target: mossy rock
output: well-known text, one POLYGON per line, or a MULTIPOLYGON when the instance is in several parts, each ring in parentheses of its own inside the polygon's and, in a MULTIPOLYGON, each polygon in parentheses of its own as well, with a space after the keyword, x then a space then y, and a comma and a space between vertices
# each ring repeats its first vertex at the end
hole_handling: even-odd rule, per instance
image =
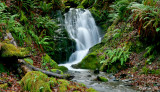
POLYGON ((52 86, 56 86, 56 85, 58 82, 56 78, 51 77, 49 81, 50 85, 52 86))
POLYGON ((98 81, 107 82, 108 82, 108 79, 102 76, 98 76, 97 79, 98 81))
POLYGON ((63 74, 63 72, 61 70, 57 69, 51 69, 51 72, 59 74, 63 74))
POLYGON ((67 72, 68 70, 68 68, 64 66, 58 66, 58 69, 64 72, 67 72))
POLYGON ((19 57, 23 57, 29 53, 28 50, 27 52, 25 48, 19 48, 15 46, 12 44, 5 43, 1 43, 2 47, 1 45, 1 57, 15 57, 13 56, 19 57))
POLYGON ((0 84, 0 89, 6 89, 8 86, 8 84, 6 83, 2 84, 0 84))
POLYGON ((80 8, 85 9, 83 6, 79 6, 76 8, 80 8))
POLYGON ((91 88, 90 88, 85 91, 87 92, 97 92, 95 89, 91 88))
POLYGON ((42 58, 42 62, 41 60, 43 66, 46 66, 47 62, 49 64, 51 68, 57 69, 58 68, 58 64, 52 59, 51 58, 50 56, 46 54, 46 56, 45 54, 42 58))
POLYGON ((91 53, 95 51, 99 50, 99 48, 103 47, 105 43, 101 43, 103 42, 99 43, 95 45, 89 49, 89 53, 91 53))
POLYGON ((100 67, 100 62, 97 61, 99 61, 97 57, 97 54, 95 53, 91 53, 87 55, 77 66, 83 69, 90 69, 95 70, 95 69, 100 67))
POLYGON ((36 71, 30 71, 32 72, 28 72, 21 80, 21 83, 20 83, 23 89, 23 90, 33 92, 52 92, 50 88, 50 84, 48 76, 40 72, 36 71))
POLYGON ((66 87, 69 86, 70 82, 66 80, 62 79, 59 79, 58 82, 60 86, 60 88, 59 86, 60 92, 66 92, 68 88, 66 87))

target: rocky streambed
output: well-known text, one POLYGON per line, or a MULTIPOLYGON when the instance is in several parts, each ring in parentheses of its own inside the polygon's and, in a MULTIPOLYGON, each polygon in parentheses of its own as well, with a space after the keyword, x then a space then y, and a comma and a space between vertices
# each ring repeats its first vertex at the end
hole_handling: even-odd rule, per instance
POLYGON ((98 73, 100 74, 95 74, 94 71, 89 70, 79 71, 75 71, 69 70, 71 71, 67 72, 75 76, 72 80, 72 81, 82 83, 86 85, 87 87, 91 87, 98 91, 99 92, 138 92, 140 91, 136 90, 137 89, 133 87, 128 84, 132 81, 130 79, 120 80, 116 79, 114 75, 113 77, 113 74, 107 74, 103 72, 98 73), (100 81, 97 80, 97 76, 102 76, 108 79, 108 82, 104 82, 100 81))

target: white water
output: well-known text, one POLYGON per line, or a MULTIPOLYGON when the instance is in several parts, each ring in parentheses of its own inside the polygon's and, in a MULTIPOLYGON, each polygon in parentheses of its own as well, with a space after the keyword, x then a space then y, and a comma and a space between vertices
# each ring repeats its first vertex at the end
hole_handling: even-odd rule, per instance
POLYGON ((96 25, 94 19, 91 14, 89 10, 79 9, 75 9, 71 8, 69 12, 65 14, 65 27, 69 34, 71 38, 75 40, 76 42, 76 51, 73 53, 72 54, 69 59, 69 62, 65 64, 60 64, 64 66, 65 66, 70 70, 76 70, 78 69, 73 69, 71 66, 71 65, 79 63, 87 54, 89 50, 89 48, 90 48, 99 42, 100 42, 100 37, 97 26, 96 25))

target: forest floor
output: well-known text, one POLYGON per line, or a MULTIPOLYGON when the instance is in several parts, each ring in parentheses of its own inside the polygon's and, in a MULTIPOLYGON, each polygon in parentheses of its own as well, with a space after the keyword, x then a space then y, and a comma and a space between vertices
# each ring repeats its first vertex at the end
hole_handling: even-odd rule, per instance
POLYGON ((116 75, 115 73, 116 78, 120 78, 122 80, 127 79, 131 79, 132 81, 133 82, 129 85, 132 86, 136 86, 137 88, 138 89, 144 91, 160 91, 160 74, 152 74, 151 70, 157 70, 157 72, 158 72, 157 68, 158 70, 160 66, 159 59, 159 57, 156 58, 151 64, 145 65, 144 60, 145 62, 145 58, 141 58, 144 53, 143 52, 139 54, 133 53, 132 55, 131 53, 130 60, 133 61, 129 63, 133 63, 131 64, 136 66, 129 68, 128 68, 119 72, 116 75))

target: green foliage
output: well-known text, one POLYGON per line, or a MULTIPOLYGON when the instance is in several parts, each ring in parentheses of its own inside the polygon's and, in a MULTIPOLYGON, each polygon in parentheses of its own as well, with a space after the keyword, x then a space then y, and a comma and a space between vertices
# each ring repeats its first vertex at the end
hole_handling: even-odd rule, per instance
POLYGON ((130 52, 127 50, 121 48, 117 48, 119 49, 107 50, 106 54, 107 52, 108 59, 104 61, 101 61, 101 63, 108 65, 112 65, 112 63, 119 62, 122 64, 120 65, 124 65, 125 63, 125 61, 126 63, 129 57, 130 52))
POLYGON ((109 16, 111 19, 109 20, 115 24, 119 21, 126 21, 128 17, 129 12, 127 8, 130 3, 130 1, 128 0, 118 0, 118 1, 114 3, 114 4, 110 6, 113 10, 109 12, 111 12, 109 15, 109 16))
POLYGON ((28 19, 27 18, 25 15, 26 14, 22 11, 21 10, 20 21, 26 23, 28 19))
POLYGON ((154 74, 159 75, 160 73, 160 69, 150 69, 145 66, 141 69, 141 72, 139 73, 143 74, 147 74, 145 75, 150 74, 154 74))
POLYGON ((20 1, 16 3, 20 3, 16 5, 19 5, 15 8, 19 8, 17 9, 22 10, 29 13, 29 12, 35 8, 35 4, 36 4, 35 0, 18 0, 20 1))
POLYGON ((48 4, 45 2, 41 1, 40 4, 40 6, 39 6, 42 10, 44 13, 48 13, 51 9, 52 7, 52 3, 48 3, 48 4))
POLYGON ((106 10, 101 10, 101 11, 98 9, 94 7, 93 7, 91 8, 90 9, 90 10, 92 14, 96 21, 96 23, 98 23, 100 25, 105 24, 106 25, 107 20, 108 22, 108 18, 109 12, 106 10))
POLYGON ((158 31, 157 27, 158 29, 158 25, 160 21, 160 15, 159 17, 160 11, 160 9, 156 6, 154 6, 154 4, 155 3, 157 2, 152 0, 151 1, 155 2, 153 3, 149 3, 149 4, 153 4, 153 5, 146 5, 144 1, 144 4, 140 4, 135 2, 129 4, 131 5, 128 6, 128 10, 129 8, 132 12, 132 14, 130 18, 134 19, 133 20, 133 26, 135 26, 138 30, 139 35, 145 37, 155 37, 157 35, 156 28, 158 31))
POLYGON ((24 38, 26 38, 24 27, 18 22, 14 20, 16 16, 17 17, 19 16, 17 15, 14 15, 10 16, 9 20, 6 20, 7 27, 6 25, 8 31, 9 30, 12 34, 16 41, 17 40, 21 46, 22 44, 23 46, 24 38))
POLYGON ((141 71, 142 74, 148 74, 150 70, 150 69, 145 66, 144 66, 141 71))
MULTIPOLYGON (((40 32, 44 31, 44 28, 46 32, 47 31, 49 36, 49 34, 53 34, 55 32, 53 31, 57 29, 57 26, 55 22, 53 21, 55 20, 50 19, 50 17, 49 16, 45 16, 45 17, 40 16, 37 18, 35 18, 36 22, 35 26, 38 28, 38 32, 40 32)), ((38 33, 37 32, 37 34, 38 34, 38 33)))

